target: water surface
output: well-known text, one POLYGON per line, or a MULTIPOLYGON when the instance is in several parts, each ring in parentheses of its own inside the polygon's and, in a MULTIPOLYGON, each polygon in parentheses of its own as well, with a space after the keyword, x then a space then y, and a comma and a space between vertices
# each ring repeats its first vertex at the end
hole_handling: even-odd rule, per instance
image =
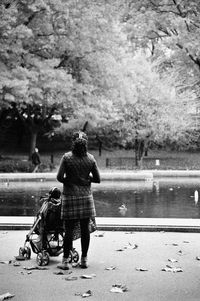
MULTIPOLYGON (((100 184, 93 185, 93 191, 96 207, 97 217, 130 217, 153 218, 200 218, 200 202, 193 197, 196 189, 200 193, 200 183, 198 178, 164 178, 159 180, 147 181, 105 181, 100 184), (123 211, 122 203, 126 209, 123 211)), ((39 208, 39 201, 40 197, 45 195, 54 185, 62 189, 62 186, 57 182, 48 182, 43 181, 39 182, 20 182, 0 183, 0 216, 35 216, 39 208)))

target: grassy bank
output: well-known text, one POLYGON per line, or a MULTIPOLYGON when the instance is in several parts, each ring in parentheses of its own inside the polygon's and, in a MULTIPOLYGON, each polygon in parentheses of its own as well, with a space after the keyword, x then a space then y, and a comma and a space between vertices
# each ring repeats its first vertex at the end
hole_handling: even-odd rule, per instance
MULTIPOLYGON (((148 156, 144 158, 143 163, 143 169, 148 170, 154 169, 161 170, 200 170, 200 152, 183 152, 161 151, 149 151, 148 156), (159 165, 156 165, 156 160, 159 160, 159 165)), ((111 151, 103 150, 101 156, 99 156, 98 151, 90 150, 90 151, 95 157, 97 161, 98 165, 101 170, 108 169, 132 169, 134 170, 138 168, 135 165, 135 159, 133 151, 120 150, 115 150, 111 151), (109 166, 106 165, 109 163, 109 166)), ((18 154, 9 152, 11 153, 3 154, 3 158, 7 157, 7 161, 8 160, 20 161, 24 163, 27 162, 27 154, 18 154)), ((44 167, 44 171, 48 171, 49 167, 51 163, 51 153, 41 153, 41 161, 44 167)), ((60 151, 61 152, 53 152, 53 163, 54 167, 52 171, 56 171, 63 153, 64 152, 60 151)), ((5 160, 1 160, 0 163, 5 160)))

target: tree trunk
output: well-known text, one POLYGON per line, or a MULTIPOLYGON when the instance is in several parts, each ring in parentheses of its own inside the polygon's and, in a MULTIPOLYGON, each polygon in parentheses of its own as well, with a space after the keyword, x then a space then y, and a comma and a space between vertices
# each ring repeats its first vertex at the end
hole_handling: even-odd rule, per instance
POLYGON ((144 153, 144 147, 145 143, 143 139, 140 139, 136 138, 135 141, 135 163, 136 167, 142 168, 144 153))
POLYGON ((29 160, 30 160, 32 153, 33 153, 36 146, 37 138, 37 133, 38 135, 37 131, 32 131, 31 134, 30 148, 29 153, 29 160))

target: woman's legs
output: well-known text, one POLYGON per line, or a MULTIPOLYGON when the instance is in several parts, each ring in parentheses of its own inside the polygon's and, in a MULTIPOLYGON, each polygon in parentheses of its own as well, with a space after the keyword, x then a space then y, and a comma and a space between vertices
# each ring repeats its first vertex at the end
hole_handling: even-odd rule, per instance
POLYGON ((63 250, 63 256, 66 260, 68 258, 71 250, 72 250, 73 244, 73 234, 74 226, 75 222, 72 220, 67 220, 69 221, 65 221, 64 226, 65 233, 64 237, 63 250))
POLYGON ((81 267, 83 268, 87 268, 87 255, 89 247, 90 240, 90 236, 89 225, 90 219, 88 218, 86 219, 82 219, 80 220, 81 234, 81 247, 82 251, 81 262, 81 267))
MULTIPOLYGON (((64 228, 65 232, 63 246, 63 263, 58 265, 59 268, 64 269, 68 269, 68 258, 73 246, 73 232, 77 222, 77 220, 69 220, 64 222, 64 228)), ((83 268, 87 268, 87 255, 89 247, 90 239, 90 235, 89 226, 90 218, 85 218, 87 219, 81 219, 80 221, 81 235, 81 246, 82 252, 81 261, 81 265, 83 268)))
POLYGON ((65 221, 64 224, 64 228, 65 232, 63 244, 63 259, 62 263, 57 266, 59 268, 64 270, 68 270, 69 268, 69 256, 71 249, 72 251, 73 241, 73 237, 74 221, 72 220, 70 221, 65 221))

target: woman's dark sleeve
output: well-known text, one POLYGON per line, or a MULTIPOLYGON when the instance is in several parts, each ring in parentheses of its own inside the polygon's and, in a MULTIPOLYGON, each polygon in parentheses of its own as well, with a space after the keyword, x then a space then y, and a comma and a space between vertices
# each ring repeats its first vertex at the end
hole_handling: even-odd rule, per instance
POLYGON ((96 161, 94 161, 93 167, 91 171, 92 175, 91 177, 90 175, 90 181, 94 183, 100 183, 101 179, 100 180, 100 175, 98 167, 96 161))
POLYGON ((62 157, 59 168, 57 174, 57 179, 59 182, 64 183, 66 179, 65 176, 65 170, 64 157, 62 157))

